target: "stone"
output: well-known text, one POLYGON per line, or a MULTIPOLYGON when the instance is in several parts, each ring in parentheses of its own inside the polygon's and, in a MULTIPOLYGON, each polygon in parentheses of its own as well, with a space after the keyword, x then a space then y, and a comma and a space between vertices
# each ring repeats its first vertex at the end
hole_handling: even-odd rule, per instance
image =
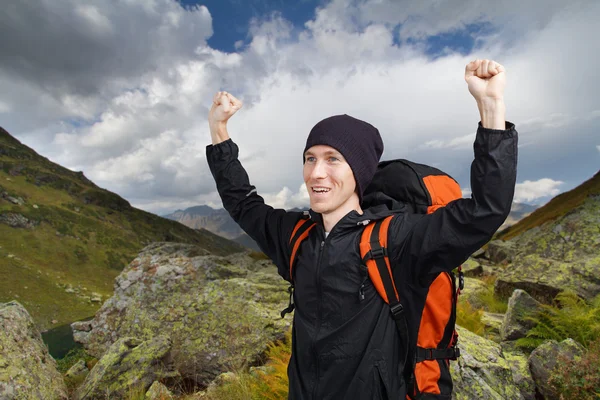
POLYGON ((71 324, 75 340, 83 344, 88 354, 100 359, 116 341, 126 337, 136 337, 142 340, 148 340, 160 334, 172 338, 172 354, 174 367, 188 383, 205 387, 221 373, 256 363, 263 355, 268 343, 282 338, 291 325, 291 318, 282 319, 279 313, 287 305, 289 284, 279 276, 273 264, 254 260, 246 254, 233 254, 226 257, 212 256, 195 246, 176 243, 161 243, 148 245, 116 278, 113 297, 108 298, 90 322, 71 324), (130 285, 121 285, 127 280, 130 285))
POLYGON ((577 357, 581 356, 585 350, 580 344, 571 339, 567 339, 559 343, 553 340, 546 341, 532 352, 529 357, 528 362, 532 377, 540 394, 547 399, 558 399, 559 395, 548 383, 552 370, 560 363, 562 358, 573 360, 577 357))
POLYGON ((470 258, 462 264, 462 271, 465 277, 479 277, 483 275, 484 273, 484 267, 472 258, 470 258))
MULTIPOLYGON (((457 362, 451 362, 451 374, 453 379, 454 389, 452 398, 456 400, 469 400, 473 399, 484 400, 518 400, 523 399, 520 390, 516 387, 515 378, 522 380, 520 375, 515 377, 514 368, 510 365, 515 363, 514 358, 518 355, 511 354, 511 362, 505 355, 499 345, 492 341, 481 337, 457 325, 457 330, 459 337, 458 344, 461 354, 457 362)), ((521 363, 525 363, 527 359, 523 356, 521 363)), ((518 372, 527 375, 528 370, 518 372)))
POLYGON ((496 264, 506 264, 511 263, 516 249, 512 242, 508 241, 497 240, 493 240, 487 244, 486 255, 487 259, 496 264))
POLYGON ((143 394, 147 391, 154 381, 169 378, 178 378, 179 374, 173 368, 171 354, 172 341, 166 336, 160 335, 146 341, 130 337, 117 340, 94 366, 83 383, 77 390, 74 399, 79 400, 102 398, 107 395, 111 398, 124 398, 133 390, 139 389, 143 394))
POLYGON ((173 395, 166 386, 156 380, 150 387, 146 393, 145 400, 173 400, 173 395))
POLYGON ((86 375, 90 372, 86 365, 84 360, 82 358, 69 369, 65 375, 66 377, 73 378, 81 377, 86 375))
POLYGON ((508 302, 508 307, 503 320, 500 332, 501 340, 514 340, 525 337, 529 329, 533 328, 536 323, 529 318, 541 308, 541 305, 526 292, 517 288, 513 293, 508 302))
POLYGON ((478 279, 474 278, 470 278, 464 277, 464 287, 460 294, 458 298, 458 303, 464 302, 468 302, 475 308, 482 308, 484 305, 479 298, 479 296, 486 292, 488 289, 487 285, 482 281, 478 279))
POLYGON ((0 399, 5 400, 21 399, 64 400, 68 398, 67 389, 62 376, 58 371, 55 360, 51 357, 31 317, 25 308, 15 300, 8 303, 0 303, 0 399))
POLYGON ((493 334, 500 335, 501 328, 505 315, 506 314, 492 313, 488 312, 484 312, 482 316, 481 320, 486 327, 486 331, 493 334))
POLYGON ((38 225, 38 221, 31 221, 27 218, 20 214, 7 212, 0 214, 0 223, 3 223, 15 228, 31 229, 38 225))

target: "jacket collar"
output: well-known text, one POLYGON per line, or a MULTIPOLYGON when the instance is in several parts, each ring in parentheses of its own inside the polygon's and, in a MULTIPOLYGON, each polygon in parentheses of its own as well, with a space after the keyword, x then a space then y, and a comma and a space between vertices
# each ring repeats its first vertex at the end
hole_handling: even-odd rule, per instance
MULTIPOLYGON (((390 210, 386 205, 379 205, 363 210, 363 214, 359 214, 356 210, 351 211, 347 214, 335 225, 334 229, 345 229, 357 226, 362 226, 366 225, 371 221, 376 221, 384 218, 394 213, 402 212, 402 209, 394 209, 394 211, 390 210)), ((310 209, 308 212, 311 219, 322 227, 323 223, 322 215, 310 209)))

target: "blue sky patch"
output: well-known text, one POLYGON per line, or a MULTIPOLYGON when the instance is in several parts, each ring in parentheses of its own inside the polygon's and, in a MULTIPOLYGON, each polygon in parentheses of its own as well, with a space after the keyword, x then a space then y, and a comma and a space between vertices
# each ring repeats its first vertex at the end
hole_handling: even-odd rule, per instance
POLYGON ((297 1, 275 0, 206 0, 202 1, 192 0, 178 0, 184 6, 203 5, 207 7, 212 17, 213 29, 213 36, 207 41, 210 47, 227 52, 236 52, 235 42, 241 41, 245 44, 249 43, 248 32, 252 18, 262 19, 276 12, 280 13, 284 18, 292 23, 296 29, 302 29, 305 22, 313 18, 317 7, 325 2, 321 0, 301 0, 297 1))

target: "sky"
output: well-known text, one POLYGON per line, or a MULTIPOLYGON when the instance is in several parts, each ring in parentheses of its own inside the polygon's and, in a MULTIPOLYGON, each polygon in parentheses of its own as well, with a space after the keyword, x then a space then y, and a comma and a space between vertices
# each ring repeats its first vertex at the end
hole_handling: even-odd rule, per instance
POLYGON ((467 197, 470 191, 469 170, 473 155, 472 146, 479 116, 464 79, 464 65, 476 58, 491 58, 505 66, 507 73, 506 103, 508 120, 515 123, 520 136, 516 201, 539 205, 591 178, 600 168, 600 85, 597 72, 600 64, 600 2, 549 0, 450 1, 358 0, 180 0, 31 0, 7 2, 0 14, 0 126, 40 154, 72 170, 81 171, 98 185, 125 197, 132 205, 161 215, 195 205, 222 206, 206 162, 205 147, 211 142, 206 118, 215 91, 226 90, 241 99, 245 105, 229 122, 230 137, 240 146, 240 158, 257 190, 271 206, 287 208, 308 206, 308 196, 302 180, 301 155, 308 132, 322 118, 345 113, 375 125, 386 143, 383 159, 404 158, 440 168, 456 178, 467 197))

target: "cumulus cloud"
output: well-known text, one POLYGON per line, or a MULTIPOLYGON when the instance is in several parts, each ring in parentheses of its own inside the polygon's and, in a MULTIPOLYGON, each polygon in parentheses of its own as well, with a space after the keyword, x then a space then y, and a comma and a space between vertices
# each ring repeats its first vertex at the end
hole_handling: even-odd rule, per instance
POLYGON ((527 180, 521 183, 516 183, 514 201, 517 202, 531 203, 541 198, 555 196, 560 193, 559 186, 563 184, 563 181, 558 181, 548 178, 543 178, 536 181, 531 181, 527 180))
MULTIPOLYGON (((266 200, 279 208, 304 207, 308 202, 301 174, 301 153, 307 133, 316 122, 330 115, 346 113, 373 123, 380 130, 386 145, 384 158, 407 158, 437 166, 468 186, 471 146, 479 115, 463 79, 464 65, 476 56, 499 59, 508 69, 507 99, 508 119, 516 122, 523 142, 518 168, 528 176, 550 176, 558 157, 574 165, 597 144, 597 124, 600 106, 594 94, 600 87, 595 77, 600 45, 595 41, 577 39, 598 31, 595 15, 600 15, 599 3, 547 1, 543 7, 516 0, 509 0, 491 5, 473 0, 465 0, 451 6, 432 1, 400 2, 389 0, 335 0, 324 3, 302 29, 296 29, 278 13, 253 21, 248 44, 228 54, 207 46, 212 21, 209 10, 203 7, 186 10, 173 0, 131 1, 118 3, 65 1, 61 3, 38 0, 38 4, 17 2, 0 15, 0 50, 8 62, 0 64, 0 110, 5 126, 37 151, 68 167, 82 171, 101 186, 116 191, 140 207, 155 211, 203 204, 220 205, 203 153, 210 140, 206 118, 214 91, 226 89, 244 100, 246 106, 230 120, 230 133, 240 148, 240 155, 250 177, 266 200), (449 50, 437 58, 427 53, 426 38, 454 31, 476 36, 472 55, 449 50), (487 27, 482 34, 469 31, 475 25, 487 27)), ((523 200, 542 192, 541 180, 532 183, 540 192, 523 192, 523 200)), ((559 189, 550 185, 545 192, 559 189)))

